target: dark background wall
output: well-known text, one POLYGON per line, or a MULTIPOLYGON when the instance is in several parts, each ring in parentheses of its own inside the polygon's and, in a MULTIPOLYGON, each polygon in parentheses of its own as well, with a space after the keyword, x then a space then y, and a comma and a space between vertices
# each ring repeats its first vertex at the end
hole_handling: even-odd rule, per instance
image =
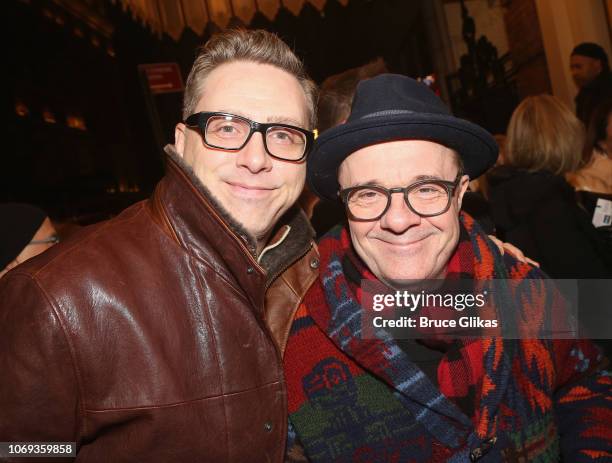
MULTIPOLYGON (((210 24, 199 35, 187 28, 177 42, 165 35, 160 37, 132 18, 131 14, 107 0, 92 0, 72 3, 80 13, 50 0, 10 0, 5 3, 5 23, 8 29, 8 105, 4 106, 8 135, 0 177, 0 201, 25 201, 40 205, 57 218, 89 223, 113 215, 129 204, 148 195, 163 172, 163 157, 153 129, 151 116, 137 69, 138 64, 177 61, 186 79, 198 46, 217 30, 210 24)), ((297 18, 282 8, 273 23, 258 13, 249 26, 278 33, 305 62, 312 77, 318 82, 331 75, 382 56, 392 71, 419 77, 433 71, 419 1, 391 0, 352 0, 345 8, 334 0, 329 0, 321 13, 307 3, 297 18)), ((163 143, 172 142, 174 124, 180 120, 181 94, 155 95, 152 100, 159 118, 163 143)))

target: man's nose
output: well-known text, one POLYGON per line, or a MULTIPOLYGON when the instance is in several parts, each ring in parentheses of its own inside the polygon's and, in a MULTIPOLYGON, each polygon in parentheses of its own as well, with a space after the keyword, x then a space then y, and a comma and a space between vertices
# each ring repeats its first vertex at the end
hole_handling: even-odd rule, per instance
POLYGON ((238 167, 245 167, 252 173, 257 173, 263 171, 269 171, 272 167, 272 160, 266 151, 263 140, 263 134, 256 132, 251 137, 247 144, 237 153, 236 162, 238 167))
POLYGON ((380 220, 380 224, 381 228, 385 229, 397 234, 401 234, 413 226, 419 225, 421 221, 421 217, 410 209, 406 203, 403 194, 396 193, 391 195, 391 202, 387 211, 380 220))

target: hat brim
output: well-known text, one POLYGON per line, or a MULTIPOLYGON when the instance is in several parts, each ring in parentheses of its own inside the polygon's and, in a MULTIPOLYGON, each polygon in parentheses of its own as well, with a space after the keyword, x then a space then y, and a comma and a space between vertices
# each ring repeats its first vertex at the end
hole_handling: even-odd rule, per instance
POLYGON ((308 182, 311 190, 321 198, 332 200, 338 199, 339 186, 337 176, 339 165, 353 152, 370 145, 392 141, 407 139, 428 140, 448 147, 458 152, 462 159, 465 173, 471 178, 476 178, 495 164, 498 154, 498 146, 494 139, 486 130, 468 121, 450 116, 435 114, 411 113, 406 114, 368 118, 346 123, 323 132, 317 139, 307 162, 308 182))

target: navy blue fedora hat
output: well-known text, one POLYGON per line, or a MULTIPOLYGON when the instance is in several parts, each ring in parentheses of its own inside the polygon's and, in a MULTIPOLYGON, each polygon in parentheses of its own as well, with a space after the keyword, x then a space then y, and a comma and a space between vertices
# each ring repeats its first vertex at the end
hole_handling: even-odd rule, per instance
POLYGON ((487 131, 474 123, 455 117, 444 104, 427 86, 408 77, 395 74, 383 74, 361 82, 357 87, 350 115, 345 123, 322 133, 316 140, 307 162, 307 173, 309 186, 321 198, 333 200, 338 198, 337 194, 339 187, 337 176, 338 167, 353 152, 370 145, 404 139, 428 140, 448 147, 458 152, 463 161, 465 172, 470 178, 478 177, 494 164, 498 155, 498 144, 487 131))

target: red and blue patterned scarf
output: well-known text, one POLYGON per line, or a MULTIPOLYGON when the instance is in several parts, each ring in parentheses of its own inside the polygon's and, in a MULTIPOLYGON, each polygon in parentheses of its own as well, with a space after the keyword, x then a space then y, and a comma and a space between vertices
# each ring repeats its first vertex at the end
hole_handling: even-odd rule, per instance
MULTIPOLYGON (((498 439, 494 434, 499 427, 498 412, 501 405, 506 415, 513 416, 501 402, 504 395, 517 396, 517 385, 512 382, 511 391, 507 391, 513 369, 515 342, 498 339, 462 341, 452 358, 445 354, 439 366, 437 386, 413 363, 390 336, 381 330, 374 339, 361 338, 361 314, 359 279, 376 279, 353 253, 347 229, 338 229, 326 236, 319 244, 322 271, 319 280, 307 295, 296 316, 285 354, 285 368, 288 391, 290 422, 311 461, 468 461, 470 455, 485 454, 498 439), (457 405, 466 396, 474 396, 472 401, 479 404, 469 417, 457 405)), ((446 270, 449 278, 498 279, 541 278, 541 274, 532 267, 501 256, 497 248, 468 215, 462 215, 460 240, 446 270)), ((542 452, 554 455, 559 442, 551 438, 542 452)), ((485 461, 502 461, 499 453, 489 452, 485 461)), ((537 371, 538 376, 546 376, 546 372, 537 371)), ((516 424, 502 423, 511 429, 516 424)))

